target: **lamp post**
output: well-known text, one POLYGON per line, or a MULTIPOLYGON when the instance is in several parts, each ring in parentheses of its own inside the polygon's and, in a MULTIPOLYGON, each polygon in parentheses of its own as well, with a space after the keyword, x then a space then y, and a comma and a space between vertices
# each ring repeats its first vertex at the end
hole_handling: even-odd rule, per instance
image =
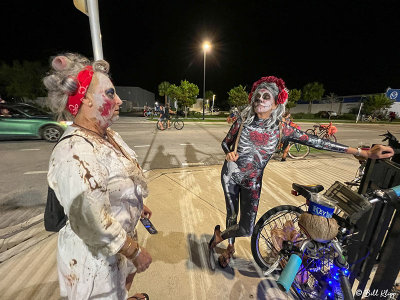
POLYGON ((203 44, 204 60, 204 69, 203 86, 203 121, 205 118, 205 83, 206 65, 206 53, 211 47, 210 43, 207 41, 206 40, 203 44))
POLYGON ((212 115, 214 111, 214 104, 215 96, 217 95, 213 94, 212 108, 212 115))

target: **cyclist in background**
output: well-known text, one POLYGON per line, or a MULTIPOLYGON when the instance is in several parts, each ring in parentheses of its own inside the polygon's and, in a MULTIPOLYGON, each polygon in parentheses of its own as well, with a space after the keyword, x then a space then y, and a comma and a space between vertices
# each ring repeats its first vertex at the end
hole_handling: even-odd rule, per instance
POLYGON ((169 104, 168 103, 164 110, 165 112, 165 118, 167 121, 167 128, 170 129, 171 127, 171 116, 169 115, 173 114, 173 112, 170 108, 169 104))
MULTIPOLYGON (((292 118, 290 112, 285 112, 282 117, 282 122, 283 122, 290 126, 300 129, 300 126, 299 126, 292 121, 292 118)), ((284 147, 283 154, 281 160, 281 162, 285 162, 289 151, 290 146, 288 142, 287 142, 281 146, 284 147)))
POLYGON ((159 128, 162 130, 164 130, 163 124, 162 123, 166 118, 164 107, 161 104, 159 111, 160 114, 158 124, 159 122, 159 128))

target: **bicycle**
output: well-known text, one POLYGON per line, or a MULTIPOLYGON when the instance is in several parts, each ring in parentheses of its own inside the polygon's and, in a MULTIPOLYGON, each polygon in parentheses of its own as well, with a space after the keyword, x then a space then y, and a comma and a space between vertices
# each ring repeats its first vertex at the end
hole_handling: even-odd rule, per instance
MULTIPOLYGON (((170 120, 170 125, 175 127, 175 129, 179 130, 183 129, 184 125, 184 121, 180 119, 176 116, 174 119, 170 120)), ((162 130, 162 131, 168 128, 168 123, 166 119, 163 120, 159 119, 156 125, 157 129, 162 130)))
POLYGON ((311 129, 306 130, 306 133, 309 134, 317 136, 320 138, 327 139, 332 141, 337 142, 337 138, 334 134, 338 131, 337 130, 336 126, 332 125, 332 121, 328 124, 317 124, 313 125, 313 128, 311 129))
MULTIPOLYGON (((310 152, 310 148, 309 146, 298 143, 289 142, 289 148, 288 155, 293 159, 301 159, 307 157, 310 152)), ((281 142, 281 144, 277 149, 274 154, 275 155, 279 155, 283 152, 286 147, 282 147, 284 146, 281 142)))
POLYGON ((369 194, 362 196, 354 192, 339 182, 335 182, 324 195, 317 194, 324 189, 322 185, 308 186, 292 183, 293 195, 306 197, 306 203, 299 207, 288 205, 277 206, 268 211, 260 218, 255 227, 251 239, 251 251, 256 262, 263 270, 265 275, 269 275, 280 267, 282 271, 277 282, 281 289, 287 292, 291 289, 300 299, 354 299, 349 281, 349 265, 346 259, 346 246, 357 233, 356 222, 374 203, 381 201, 388 202, 393 206, 400 201, 400 186, 385 190, 375 190, 369 194), (312 218, 323 218, 325 224, 331 224, 332 233, 329 231, 331 238, 326 236, 319 236, 310 231, 310 225, 303 220, 312 220, 312 218), (307 214, 303 208, 312 213, 307 214))

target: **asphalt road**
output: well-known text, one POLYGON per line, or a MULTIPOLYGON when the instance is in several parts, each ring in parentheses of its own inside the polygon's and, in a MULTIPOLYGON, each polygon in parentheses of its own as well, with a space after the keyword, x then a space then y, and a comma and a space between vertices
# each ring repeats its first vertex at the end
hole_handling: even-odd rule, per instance
MULTIPOLYGON (((171 129, 163 131, 156 130, 155 122, 146 121, 142 118, 121 118, 113 127, 136 152, 140 163, 145 170, 174 168, 175 167, 188 167, 206 165, 222 164, 224 157, 220 144, 229 129, 229 125, 225 123, 201 123, 187 122, 182 130, 171 129)), ((46 175, 48 168, 48 162, 50 154, 54 145, 41 140, 26 140, 22 141, 0 141, 0 155, 1 159, 0 170, 0 221, 0 228, 16 223, 30 215, 34 215, 43 211, 47 193, 46 175), (22 214, 10 220, 7 217, 18 207, 22 214)), ((395 135, 400 137, 400 125, 374 124, 337 124, 338 131, 336 135, 339 142, 351 146, 362 144, 380 143, 381 139, 380 135, 389 130, 395 135)), ((300 123, 303 130, 311 128, 313 124, 300 123)), ((326 154, 318 152, 312 155, 316 160, 326 154)))

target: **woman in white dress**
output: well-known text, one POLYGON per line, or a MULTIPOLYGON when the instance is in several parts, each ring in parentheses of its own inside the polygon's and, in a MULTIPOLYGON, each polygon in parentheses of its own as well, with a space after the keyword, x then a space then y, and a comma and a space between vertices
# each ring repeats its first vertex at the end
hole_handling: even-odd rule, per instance
MULTIPOLYGON (((108 127, 118 118, 121 102, 108 75, 109 65, 104 61, 91 62, 81 55, 68 53, 54 58, 51 63, 52 69, 44 79, 44 83, 47 88, 50 108, 62 118, 73 120, 73 125, 69 126, 54 149, 49 164, 48 182, 62 205, 68 218, 66 225, 59 231, 57 261, 61 296, 71 299, 127 299, 134 275, 147 269, 151 262, 151 255, 138 242, 135 228, 140 217, 151 217, 151 211, 143 203, 143 199, 148 194, 146 181, 136 158, 135 152, 127 146, 120 136, 108 127)), ((140 293, 128 299, 148 299, 148 294, 140 293)))

